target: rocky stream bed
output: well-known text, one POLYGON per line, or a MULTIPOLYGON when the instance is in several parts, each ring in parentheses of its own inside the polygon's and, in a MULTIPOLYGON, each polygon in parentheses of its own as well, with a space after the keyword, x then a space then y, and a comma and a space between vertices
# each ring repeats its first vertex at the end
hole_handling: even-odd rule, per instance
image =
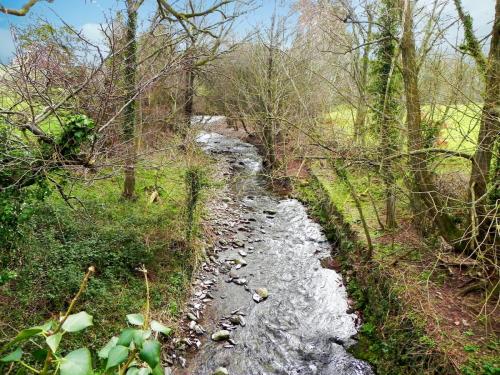
POLYGON ((321 268, 321 260, 330 255, 331 247, 319 226, 308 217, 305 207, 297 200, 279 198, 266 189, 264 180, 260 176, 262 161, 254 146, 220 134, 203 132, 196 139, 206 152, 218 160, 220 176, 226 183, 219 199, 211 202, 209 223, 214 232, 215 243, 208 261, 204 263, 194 282, 192 295, 185 318, 186 334, 180 343, 189 355, 174 357, 177 367, 172 373, 179 375, 209 375, 213 374, 250 375, 285 374, 323 375, 374 374, 367 364, 352 357, 345 349, 354 343, 352 337, 356 334, 357 316, 349 312, 348 300, 341 276, 333 270, 321 268))

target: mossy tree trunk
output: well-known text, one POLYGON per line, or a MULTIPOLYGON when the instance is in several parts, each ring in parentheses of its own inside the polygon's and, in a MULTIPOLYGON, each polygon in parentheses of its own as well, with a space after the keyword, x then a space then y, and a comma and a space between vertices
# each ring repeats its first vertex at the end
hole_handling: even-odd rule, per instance
POLYGON ((184 113, 184 120, 185 122, 184 127, 187 127, 182 130, 186 133, 190 125, 193 114, 194 103, 195 87, 194 89, 195 79, 194 62, 192 58, 188 58, 186 70, 185 85, 184 113))
POLYGON ((135 195, 135 174, 136 152, 135 138, 136 126, 136 114, 137 100, 135 99, 136 93, 137 57, 137 41, 136 37, 137 27, 137 15, 138 9, 142 1, 128 0, 126 2, 127 7, 126 44, 124 51, 124 67, 125 105, 123 124, 123 141, 126 149, 125 154, 124 184, 122 195, 125 199, 134 199, 135 195))
POLYGON ((368 111, 368 95, 369 57, 371 48, 372 32, 372 14, 370 10, 367 10, 368 22, 365 45, 363 49, 363 54, 362 54, 360 67, 357 69, 359 77, 357 81, 359 96, 357 106, 356 117, 354 123, 354 132, 355 138, 357 143, 365 144, 366 138, 366 127, 368 111))
POLYGON ((460 0, 454 0, 458 15, 464 29, 465 42, 463 50, 474 58, 479 72, 484 76, 485 90, 483 95, 484 101, 481 117, 477 146, 473 159, 472 168, 469 182, 471 207, 470 234, 472 241, 468 241, 470 251, 476 249, 480 243, 484 246, 495 246, 495 227, 492 223, 492 213, 498 205, 499 173, 499 167, 498 156, 500 132, 500 0, 496 0, 494 22, 492 27, 490 47, 488 58, 483 55, 480 43, 474 33, 471 16, 464 11, 460 0))
POLYGON ((496 175, 494 165, 498 156, 494 157, 494 150, 498 149, 495 145, 499 143, 500 131, 500 0, 497 0, 489 54, 485 72, 485 86, 484 101, 476 151, 474 155, 470 180, 470 188, 473 194, 475 213, 478 227, 476 231, 479 237, 478 242, 493 244, 496 229, 492 222, 493 216, 490 212, 498 203, 489 198, 497 193, 498 181, 494 179, 496 175))
POLYGON ((264 120, 263 129, 263 133, 266 158, 265 157, 266 166, 270 169, 275 168, 277 159, 276 154, 276 126, 274 117, 276 101, 275 82, 275 66, 274 68, 275 61, 274 57, 275 53, 277 34, 277 30, 275 30, 276 21, 275 20, 276 15, 274 13, 272 20, 270 34, 270 43, 268 48, 267 69, 267 97, 264 106, 267 113, 264 120))
MULTIPOLYGON (((401 8, 403 15, 403 34, 401 42, 402 61, 403 67, 402 71, 406 101, 408 136, 409 163, 413 179, 413 199, 422 204, 413 207, 422 206, 430 217, 434 218, 434 223, 442 237, 457 248, 461 248, 461 233, 452 219, 447 213, 435 186, 432 175, 429 170, 426 153, 414 152, 425 148, 424 139, 422 132, 422 124, 420 95, 418 85, 418 67, 413 27, 413 0, 400 0, 401 8)), ((420 216, 420 211, 414 213, 420 216)))
POLYGON ((398 150, 398 126, 400 87, 398 77, 395 69, 397 54, 397 42, 394 37, 398 32, 400 25, 399 17, 396 11, 396 0, 383 0, 381 5, 379 23, 381 29, 379 37, 381 41, 377 49, 374 64, 374 78, 373 93, 375 100, 375 107, 376 111, 374 117, 380 133, 380 148, 382 160, 381 170, 385 185, 386 207, 386 221, 385 226, 390 229, 396 227, 396 181, 390 159, 398 150))

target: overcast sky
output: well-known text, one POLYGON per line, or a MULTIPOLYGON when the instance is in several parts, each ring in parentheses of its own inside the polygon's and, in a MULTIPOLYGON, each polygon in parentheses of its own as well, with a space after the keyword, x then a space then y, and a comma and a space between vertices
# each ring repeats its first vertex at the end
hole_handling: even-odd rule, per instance
MULTIPOLYGON (((59 17, 75 27, 84 31, 87 37, 95 41, 99 41, 99 23, 104 21, 106 15, 114 14, 123 7, 124 0, 54 0, 53 3, 42 1, 34 7, 28 16, 22 17, 8 16, 0 13, 0 61, 6 62, 13 53, 13 44, 11 34, 9 29, 11 25, 33 22, 40 17, 56 22, 59 17)), ((474 20, 474 26, 479 36, 484 36, 490 31, 494 13, 494 0, 462 0, 464 7, 472 16, 474 20)), ((243 30, 253 25, 268 21, 273 13, 274 1, 270 0, 257 0, 257 5, 255 9, 240 20, 237 27, 243 30)), ((145 21, 154 10, 156 1, 146 0, 141 9, 141 19, 145 21)), ((6 7, 18 8, 27 0, 0 0, 0 4, 6 7)), ((281 0, 283 11, 287 10, 294 0, 281 0)), ((432 0, 418 0, 421 5, 432 3, 432 0)), ((448 11, 449 15, 454 15, 454 8, 450 5, 448 11)))

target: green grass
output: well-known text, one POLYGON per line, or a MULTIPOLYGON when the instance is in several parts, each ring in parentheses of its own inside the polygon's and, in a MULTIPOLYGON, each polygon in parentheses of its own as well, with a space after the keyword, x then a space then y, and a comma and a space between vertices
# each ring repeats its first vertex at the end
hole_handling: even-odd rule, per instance
MULTIPOLYGON (((441 105, 433 107, 426 105, 422 107, 422 112, 423 118, 431 116, 434 121, 444 120, 443 126, 439 134, 440 147, 451 150, 473 153, 477 142, 481 109, 480 105, 472 103, 468 105, 460 105, 452 106, 447 112, 445 106, 441 105)), ((327 134, 352 138, 354 134, 353 124, 356 115, 356 111, 350 107, 345 105, 339 105, 324 117, 327 125, 327 134)), ((367 145, 376 145, 376 137, 371 134, 367 134, 367 145)))
POLYGON ((95 265, 97 271, 75 310, 85 310, 94 316, 94 326, 80 335, 74 335, 68 347, 87 346, 97 349, 124 326, 126 314, 142 311, 145 300, 145 288, 142 274, 136 270, 144 263, 151 278, 151 306, 156 318, 169 325, 173 324, 179 315, 190 283, 196 255, 185 243, 185 225, 184 208, 186 200, 184 181, 186 162, 179 154, 174 161, 157 154, 144 161, 137 169, 137 200, 131 202, 121 199, 122 173, 106 179, 99 178, 114 171, 104 171, 87 183, 78 181, 72 187, 67 183, 66 192, 80 201, 71 200, 74 209, 70 208, 55 190, 44 202, 39 203, 30 219, 19 227, 19 240, 9 256, 8 269, 17 273, 17 278, 0 287, 0 313, 2 324, 0 342, 10 337, 21 328, 39 324, 66 308, 69 301, 76 292, 83 274, 90 265, 95 265), (160 200, 156 203, 149 203, 152 190, 160 191, 160 200))

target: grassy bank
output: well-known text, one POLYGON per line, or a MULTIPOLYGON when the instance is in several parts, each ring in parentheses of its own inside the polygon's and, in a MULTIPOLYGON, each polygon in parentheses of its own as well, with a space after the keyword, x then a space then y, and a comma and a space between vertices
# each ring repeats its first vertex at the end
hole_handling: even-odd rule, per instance
POLYGON ((76 198, 69 200, 71 208, 55 189, 46 199, 36 204, 28 220, 20 224, 16 244, 7 254, 3 254, 3 262, 14 277, 0 288, 0 341, 13 337, 19 329, 39 324, 65 310, 78 289, 83 274, 90 265, 95 266, 96 271, 75 310, 84 310, 94 316, 94 327, 72 337, 73 342, 64 348, 84 346, 98 349, 126 324, 125 315, 142 311, 145 301, 145 289, 143 275, 137 269, 144 264, 150 277, 150 302, 154 318, 174 329, 188 291, 192 273, 199 255, 194 247, 186 244, 186 214, 187 190, 185 185, 187 166, 192 162, 180 153, 170 156, 163 151, 151 153, 137 165, 137 200, 127 202, 121 198, 123 179, 120 171, 106 170, 94 176, 82 176, 64 189, 67 195, 76 198))
MULTIPOLYGON (((500 370, 497 356, 499 345, 498 339, 491 331, 491 322, 486 321, 468 305, 480 303, 477 296, 460 296, 454 285, 461 280, 458 270, 450 271, 436 262, 436 245, 431 238, 424 240, 407 223, 397 231, 389 235, 379 230, 373 202, 364 192, 367 184, 376 185, 361 171, 350 178, 361 196, 362 205, 374 242, 374 259, 369 265, 363 259, 366 248, 358 213, 346 187, 331 174, 317 168, 309 181, 298 186, 298 194, 309 206, 324 228, 334 246, 335 255, 341 266, 349 292, 356 302, 356 309, 365 321, 359 332, 359 342, 353 350, 357 356, 370 362, 380 374, 498 374, 500 370)), ((400 208, 400 215, 404 215, 404 208, 400 208)))

